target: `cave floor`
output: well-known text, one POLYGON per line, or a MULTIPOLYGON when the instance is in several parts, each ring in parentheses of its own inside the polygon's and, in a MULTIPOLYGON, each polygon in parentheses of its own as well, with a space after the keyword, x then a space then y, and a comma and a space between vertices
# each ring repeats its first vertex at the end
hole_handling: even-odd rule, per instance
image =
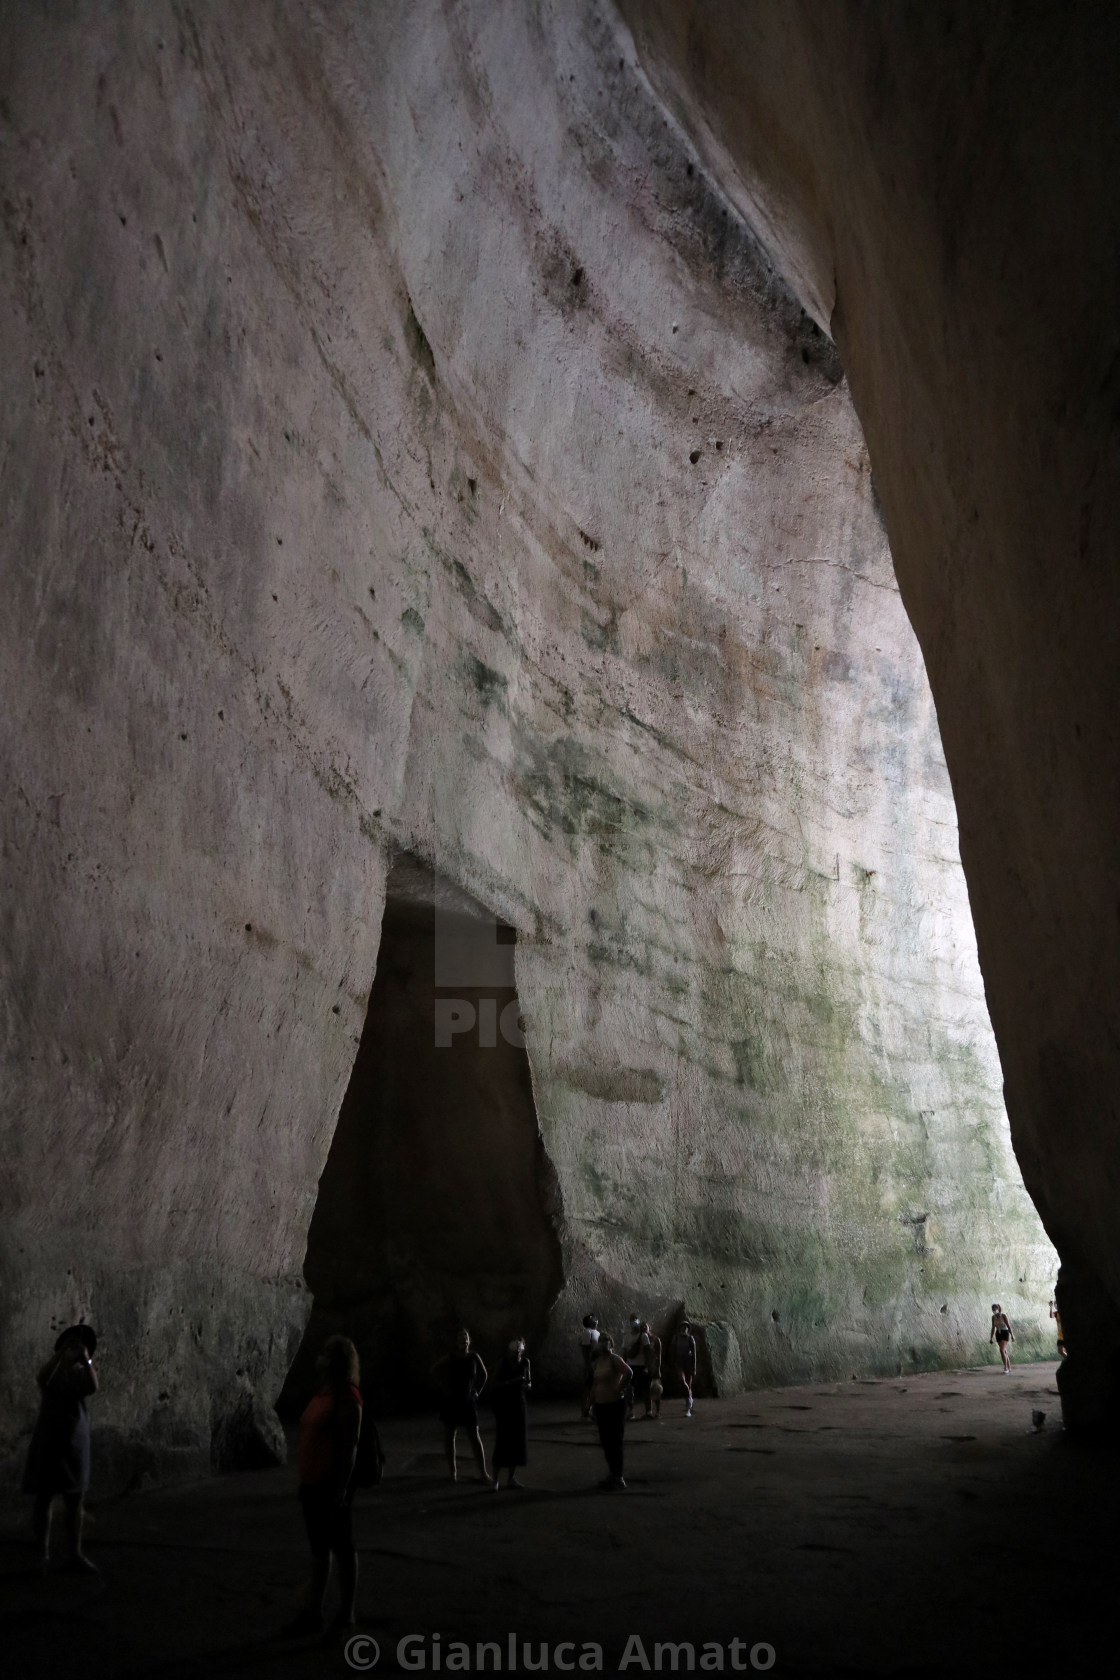
MULTIPOLYGON (((526 1492, 485 1490, 461 1460, 458 1486, 446 1479, 435 1421, 390 1418, 381 1426, 390 1467, 381 1489, 358 1496, 355 1518, 362 1568, 359 1630, 382 1650, 374 1673, 398 1673, 397 1641, 420 1634, 429 1674, 435 1666, 432 1633, 441 1634, 441 1673, 458 1638, 474 1642, 498 1640, 508 1673, 508 1636, 551 1644, 554 1673, 559 1641, 598 1642, 605 1672, 615 1674, 633 1633, 654 1669, 655 1642, 691 1640, 721 1645, 725 1672, 732 1672, 732 1638, 744 1640, 738 1662, 760 1641, 775 1647, 774 1674, 964 1675, 1005 1666, 1014 1676, 1094 1674, 1109 1650, 1120 1510, 1120 1460, 1114 1452, 1075 1447, 1061 1433, 1053 1364, 1019 1366, 1006 1378, 998 1367, 756 1392, 731 1401, 698 1401, 694 1420, 684 1421, 680 1399, 666 1399, 662 1424, 639 1422, 627 1429, 627 1493, 597 1491, 604 1468, 595 1429, 560 1402, 533 1407, 526 1492), (1032 1409, 1047 1413, 1041 1432, 1031 1428, 1032 1409)), ((340 1639, 287 1644, 277 1637, 304 1573, 303 1539, 290 1468, 145 1491, 96 1506, 87 1544, 99 1576, 35 1575, 23 1507, 9 1506, 0 1533, 0 1644, 11 1676, 293 1676, 353 1674, 340 1639)), ((621 1672, 646 1672, 635 1659, 621 1672)))

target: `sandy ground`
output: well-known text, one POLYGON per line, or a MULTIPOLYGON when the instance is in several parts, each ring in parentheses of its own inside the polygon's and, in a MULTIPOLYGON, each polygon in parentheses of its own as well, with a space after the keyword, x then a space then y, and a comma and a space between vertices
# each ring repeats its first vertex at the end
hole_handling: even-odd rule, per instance
POLYGON ((88 1549, 102 1570, 97 1577, 35 1574, 23 1505, 6 1510, 0 1552, 0 1644, 10 1676, 292 1676, 454 1671, 454 1640, 469 1642, 470 1672, 478 1672, 476 1641, 497 1641, 508 1673, 510 1632, 518 1636, 518 1673, 549 1644, 549 1673, 598 1643, 605 1673, 672 1672, 673 1652, 654 1650, 659 1641, 693 1641, 697 1672, 751 1672, 751 1648, 773 1646, 773 1674, 969 1675, 1008 1666, 1013 1674, 1094 1675, 1108 1650, 1120 1520, 1120 1461, 1114 1452, 1074 1447, 1061 1432, 1053 1365, 973 1370, 753 1393, 735 1401, 701 1402, 688 1422, 680 1400, 666 1400, 662 1423, 637 1422, 627 1430, 627 1493, 597 1490, 604 1468, 595 1430, 560 1403, 533 1407, 526 1492, 486 1490, 468 1463, 457 1486, 446 1478, 435 1422, 391 1418, 382 1425, 390 1469, 381 1489, 359 1496, 355 1524, 361 1553, 359 1644, 347 1655, 341 1638, 287 1644, 277 1637, 304 1576, 303 1540, 290 1469, 138 1493, 95 1508, 88 1549), (398 1659, 398 1641, 413 1633, 427 1668, 407 1670, 398 1659), (1032 1428, 1032 1409, 1047 1413, 1042 1430, 1032 1428))

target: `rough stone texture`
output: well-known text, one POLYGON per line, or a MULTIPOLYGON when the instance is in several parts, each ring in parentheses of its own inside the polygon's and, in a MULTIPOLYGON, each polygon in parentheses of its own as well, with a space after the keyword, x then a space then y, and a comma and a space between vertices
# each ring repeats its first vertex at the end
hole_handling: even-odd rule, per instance
POLYGON ((287 1449, 285 1434, 270 1398, 263 1397, 243 1378, 226 1391, 217 1388, 213 1396, 212 1407, 214 1419, 211 1438, 211 1464, 215 1470, 226 1473, 267 1469, 286 1463, 287 1449))
POLYGON ((259 1393, 278 1391, 309 1309, 300 1274, 317 1187, 366 1017, 389 867, 406 846, 518 929, 516 976, 543 1145, 558 1181, 564 1286, 537 1369, 571 1373, 573 1328, 585 1305, 707 1318, 748 1383, 967 1360, 985 1338, 993 1289, 1040 1349, 1053 1260, 1011 1154, 933 705, 897 589, 858 423, 835 354, 646 82, 625 28, 605 5, 319 8, 292 3, 262 9, 160 4, 6 8, 0 21, 4 400, 0 460, 4 553, 3 1108, 6 1137, 2 1412, 9 1433, 28 1421, 33 1363, 52 1320, 84 1309, 105 1333, 98 1418, 131 1439, 167 1432, 209 1454, 213 1401, 239 1373, 259 1393))
POLYGON ((1067 1422, 1120 1416, 1120 1252, 1115 1225, 1120 1186, 1120 971, 1118 844, 1120 621, 1118 542, 1120 349, 1112 319, 1120 244, 1120 118, 1114 89, 1120 13, 1101 4, 1067 9, 950 3, 874 7, 625 1, 643 59, 726 188, 766 232, 770 252, 838 344, 870 447, 902 593, 926 657, 960 815, 961 847, 1018 1158, 1033 1198, 1071 1274, 1067 1299, 1082 1285, 1092 1335, 1071 1343, 1071 1358, 1097 1374, 1064 1376, 1067 1422))

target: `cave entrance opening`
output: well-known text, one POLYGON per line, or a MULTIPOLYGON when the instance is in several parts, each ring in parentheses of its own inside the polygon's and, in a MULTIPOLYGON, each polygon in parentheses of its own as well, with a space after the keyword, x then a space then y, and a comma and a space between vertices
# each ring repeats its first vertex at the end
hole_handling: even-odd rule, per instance
POLYGON ((405 855, 390 872, 379 952, 364 1028, 310 1223, 304 1273, 314 1298, 311 1317, 281 1399, 291 1408, 311 1390, 315 1355, 326 1336, 337 1331, 353 1337, 362 1359, 364 1389, 377 1403, 398 1408, 423 1403, 432 1365, 464 1324, 488 1365, 516 1332, 537 1344, 563 1279, 556 1223, 556 1181, 541 1138, 520 1022, 514 971, 515 931, 420 861, 405 855))

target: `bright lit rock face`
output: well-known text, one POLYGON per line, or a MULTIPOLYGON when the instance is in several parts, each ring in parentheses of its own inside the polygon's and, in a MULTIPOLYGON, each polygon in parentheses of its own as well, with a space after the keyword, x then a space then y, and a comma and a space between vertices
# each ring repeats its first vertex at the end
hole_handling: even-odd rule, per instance
POLYGON ((517 929, 516 981, 563 1273, 537 1369, 574 1376, 574 1325, 591 1304, 616 1328, 633 1304, 667 1324, 682 1304, 701 1321, 725 1386, 972 1359, 997 1295, 1038 1348, 1054 1261, 1012 1155, 958 852, 954 808, 923 664, 898 594, 860 428, 836 356, 647 84, 629 35, 607 5, 535 10, 480 4, 254 9, 137 5, 4 16, 2 415, 5 1064, 4 1417, 10 1435, 28 1419, 34 1358, 54 1321, 84 1312, 105 1334, 100 1421, 164 1454, 197 1455, 245 1382, 276 1394, 311 1304, 300 1276, 317 1187, 367 1015, 390 867, 406 849, 517 929))
POLYGON ((944 0, 920 6, 737 5, 734 0, 624 0, 639 54, 725 188, 765 232, 770 252, 839 347, 870 448, 903 595, 926 657, 960 814, 961 846, 1015 1143, 1028 1187, 1062 1256, 1061 1306, 1071 1356, 1060 1374, 1066 1426, 1092 1427, 1120 1420, 1120 1141, 1116 1095, 1120 1074, 1120 835, 1116 792, 1120 777, 1120 528, 1114 515, 1120 491, 1120 351, 1113 319, 1120 250, 1120 119, 1115 84, 1120 15, 1115 7, 1021 9, 944 0))

